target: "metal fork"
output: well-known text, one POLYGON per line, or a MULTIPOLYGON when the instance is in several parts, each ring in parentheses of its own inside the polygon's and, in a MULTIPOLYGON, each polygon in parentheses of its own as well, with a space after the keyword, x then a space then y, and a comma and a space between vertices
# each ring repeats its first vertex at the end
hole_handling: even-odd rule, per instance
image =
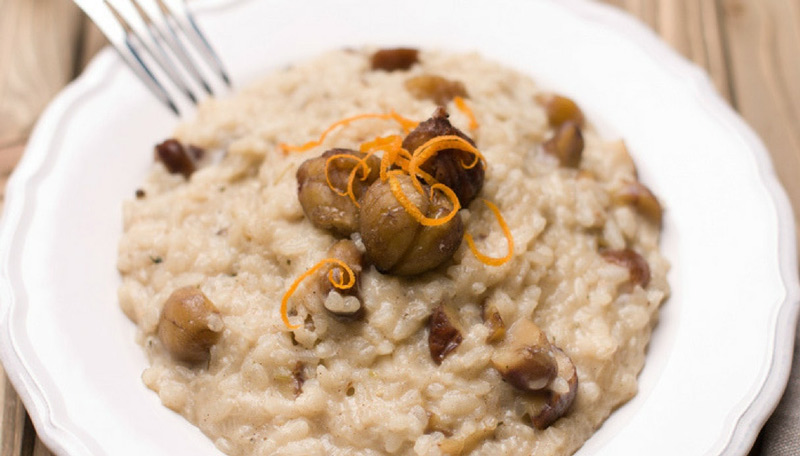
POLYGON ((230 87, 230 79, 219 58, 200 29, 186 4, 186 0, 74 0, 106 36, 122 58, 149 90, 176 115, 181 115, 177 104, 162 80, 165 75, 173 88, 180 92, 194 104, 198 102, 197 86, 210 95, 214 95, 214 90, 197 64, 195 56, 199 55, 209 71, 230 87), (194 50, 194 54, 187 49, 187 44, 194 50))

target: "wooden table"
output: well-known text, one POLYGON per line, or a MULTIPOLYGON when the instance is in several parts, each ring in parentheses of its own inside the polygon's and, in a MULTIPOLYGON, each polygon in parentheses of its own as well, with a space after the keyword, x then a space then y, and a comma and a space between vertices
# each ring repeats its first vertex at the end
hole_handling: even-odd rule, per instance
MULTIPOLYGON (((791 199, 795 213, 800 215, 800 0, 602 0, 628 11, 639 18, 682 54, 707 70, 720 93, 762 137, 771 153, 777 172, 791 199)), ((106 43, 100 33, 70 0, 0 0, 0 206, 4 195, 5 182, 21 155, 32 126, 42 110, 58 91, 81 72, 89 60, 106 43)), ((24 408, 13 388, 0 369, 0 398, 3 412, 0 424, 0 456, 40 455, 47 456, 51 454, 37 437, 24 408)))

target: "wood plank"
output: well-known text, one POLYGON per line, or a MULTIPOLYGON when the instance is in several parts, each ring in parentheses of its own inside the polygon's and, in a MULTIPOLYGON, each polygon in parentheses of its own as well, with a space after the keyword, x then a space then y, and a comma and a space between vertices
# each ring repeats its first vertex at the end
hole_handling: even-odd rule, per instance
POLYGON ((3 412, 0 415, 0 456, 5 456, 6 453, 3 449, 4 446, 9 444, 12 441, 4 435, 2 431, 5 427, 3 425, 6 420, 5 417, 5 410, 6 398, 5 400, 6 391, 8 387, 8 383, 5 379, 5 373, 1 365, 0 367, 0 408, 3 412))
POLYGON ((0 95, 0 146, 23 140, 43 108, 60 89, 73 78, 75 70, 74 50, 81 24, 81 13, 71 0, 0 0, 0 25, 4 38, 0 43, 0 95))
POLYGON ((640 19, 653 30, 658 31, 657 27, 659 10, 657 4, 658 0, 622 0, 620 3, 621 8, 640 19))
POLYGON ((727 37, 730 60, 731 81, 736 107, 748 123, 758 132, 771 154, 777 175, 789 194, 797 222, 800 214, 800 0, 721 0, 723 26, 727 37))
POLYGON ((78 66, 79 72, 82 72, 96 54, 109 43, 100 30, 85 16, 84 17, 80 43, 80 47, 78 51, 78 66))
MULTIPOLYGON (((0 42, 0 128, 0 208, 3 204, 7 179, 22 154, 28 133, 41 111, 57 92, 74 77, 76 71, 78 38, 82 31, 82 13, 71 1, 57 0, 0 0, 0 28, 3 38, 0 42)), ((0 381, 3 414, 0 423, 0 456, 53 456, 39 440, 19 397, 3 374, 0 381)))
MULTIPOLYGON (((800 0, 720 0, 730 59, 730 74, 736 106, 742 115, 759 134, 769 150, 778 176, 786 189, 794 210, 796 224, 800 218, 800 0)), ((785 452, 786 439, 780 437, 796 434, 800 421, 800 414, 794 404, 784 398, 767 422, 750 455, 755 456, 762 453, 777 454, 785 452)), ((796 380, 800 374, 800 332, 795 338, 795 350, 791 377, 796 380)), ((796 400, 800 395, 800 387, 795 380, 789 384, 786 394, 796 400)), ((800 247, 800 231, 798 231, 798 244, 800 247)))
POLYGON ((33 449, 32 456, 53 456, 53 454, 44 444, 38 437, 35 440, 33 449))
POLYGON ((722 31, 718 18, 718 8, 716 3, 712 1, 680 0, 659 0, 658 5, 658 11, 656 29, 665 41, 690 60, 707 71, 718 91, 725 99, 731 100, 730 86, 728 78, 726 55, 723 45, 723 38, 722 31))
MULTIPOLYGON (((735 105, 766 142, 773 156, 778 172, 793 200, 796 214, 800 214, 800 121, 800 86, 800 0, 602 0, 627 10, 653 28, 678 51, 708 71, 720 93, 735 105)), ((23 149, 19 139, 23 137, 41 109, 71 76, 76 67, 82 69, 105 41, 101 34, 65 0, 0 0, 0 29, 5 37, 10 26, 15 30, 10 36, 25 36, 27 41, 21 47, 8 41, 0 41, 0 110, 0 190, 5 186, 6 172, 13 166, 23 149), (36 30, 49 30, 44 40, 30 31, 33 16, 38 17, 36 30), (77 40, 82 51, 61 53, 59 49, 73 47, 77 40), (39 62, 47 62, 48 68, 43 72, 39 62)), ((38 439, 33 439, 30 424, 19 399, 6 379, 0 391, 3 407, 1 456, 37 455, 48 456, 52 455, 38 439)))
POLYGON ((2 209, 5 198, 5 187, 8 179, 11 173, 18 162, 24 150, 24 143, 20 143, 4 148, 0 146, 0 209, 2 209))
POLYGON ((13 456, 28 455, 32 453, 34 444, 35 436, 34 431, 21 400, 17 395, 7 378, 3 374, 3 406, 2 425, 2 432, 0 432, 0 439, 2 439, 0 446, 0 456, 13 456))
POLYGON ((715 1, 704 0, 700 1, 694 0, 602 0, 603 2, 623 9, 649 26, 677 51, 708 72, 719 93, 730 102, 731 96, 727 68, 726 55, 723 44, 723 33, 718 18, 719 14, 718 7, 715 1))

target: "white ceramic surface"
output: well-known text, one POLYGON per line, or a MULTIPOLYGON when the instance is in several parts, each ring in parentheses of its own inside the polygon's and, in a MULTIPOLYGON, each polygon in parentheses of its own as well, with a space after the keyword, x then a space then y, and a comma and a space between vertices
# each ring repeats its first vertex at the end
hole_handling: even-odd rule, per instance
MULTIPOLYGON (((612 8, 580 0, 406 1, 326 0, 194 1, 198 17, 239 86, 270 70, 334 47, 399 44, 455 50, 474 50, 531 75, 544 86, 573 96, 607 136, 626 139, 642 178, 666 204, 663 248, 673 265, 669 278, 674 294, 662 308, 636 398, 616 412, 580 451, 579 455, 744 455, 778 400, 788 376, 798 305, 797 265, 792 213, 760 141, 714 92, 706 76, 667 48, 645 27, 612 8)), ((65 90, 46 111, 34 131, 25 156, 9 182, 0 235, 0 355, 44 442, 61 455, 218 455, 211 442, 180 417, 165 409, 139 379, 147 361, 134 339, 134 328, 117 306, 116 244, 121 231, 121 201, 131 196, 152 162, 151 146, 170 134, 177 121, 142 88, 113 52, 105 50, 78 81, 65 90)))

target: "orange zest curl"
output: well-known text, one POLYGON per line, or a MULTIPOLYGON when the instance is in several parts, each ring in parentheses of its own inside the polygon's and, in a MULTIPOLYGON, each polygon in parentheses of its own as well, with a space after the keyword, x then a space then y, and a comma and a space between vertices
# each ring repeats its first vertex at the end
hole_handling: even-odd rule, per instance
POLYGON ((392 135, 388 136, 375 138, 376 139, 361 144, 360 149, 361 153, 373 153, 379 151, 383 151, 383 156, 381 157, 380 174, 381 181, 386 181, 386 173, 393 165, 397 165, 401 155, 406 154, 410 157, 410 154, 402 148, 402 138, 398 135, 392 135))
POLYGON ((456 107, 458 109, 468 118, 469 122, 469 130, 476 130, 479 126, 477 121, 472 110, 461 96, 456 96, 453 100, 456 107))
POLYGON ((282 321, 289 330, 295 330, 301 327, 301 325, 292 325, 289 320, 288 311, 288 303, 289 299, 299 286, 302 281, 316 272, 327 264, 332 264, 337 266, 342 269, 347 273, 348 281, 345 283, 343 275, 338 282, 335 280, 333 267, 328 273, 328 279, 335 288, 342 290, 352 288, 355 284, 355 276, 351 268, 344 262, 335 258, 325 258, 313 266, 297 278, 282 298, 280 310, 282 321))
POLYGON ((485 199, 484 202, 494 214, 507 240, 508 246, 508 253, 503 258, 496 258, 487 256, 479 252, 470 234, 465 234, 464 238, 468 244, 469 248, 479 261, 487 265, 494 266, 499 266, 504 264, 512 258, 514 249, 514 244, 513 237, 507 225, 498 208, 491 202, 485 199))
POLYGON ((417 126, 418 122, 413 121, 402 116, 393 110, 388 113, 366 113, 353 116, 339 120, 328 127, 320 136, 317 140, 310 141, 304 144, 299 146, 282 143, 279 146, 284 153, 293 152, 302 152, 307 151, 322 144, 327 136, 334 130, 341 126, 346 126, 353 122, 364 119, 376 119, 393 120, 399 124, 406 133, 417 126))
POLYGON ((403 117, 393 110, 390 110, 389 116, 399 124, 403 129, 405 133, 410 133, 409 132, 417 127, 419 123, 410 119, 403 117))
POLYGON ((474 156, 474 161, 468 164, 462 162, 462 166, 466 169, 472 168, 480 162, 485 164, 485 159, 479 150, 466 140, 456 135, 445 135, 443 136, 437 136, 425 142, 415 150, 409 163, 408 172, 416 189, 422 193, 422 187, 416 175, 423 175, 423 173, 420 168, 425 162, 440 151, 448 149, 457 149, 468 153, 474 156))
POLYGON ((360 151, 364 153, 382 150, 392 150, 401 148, 402 141, 402 137, 398 135, 391 135, 383 137, 378 137, 370 141, 361 144, 360 151))
POLYGON ((357 207, 361 207, 354 193, 353 185, 359 168, 362 170, 361 181, 365 181, 369 176, 371 169, 367 163, 367 161, 375 152, 369 152, 362 158, 358 162, 351 171, 348 180, 348 187, 347 194, 355 205, 357 207))
POLYGON ((330 179, 329 172, 329 167, 333 160, 340 159, 350 159, 354 160, 358 162, 353 168, 352 174, 358 170, 360 162, 359 158, 355 156, 348 154, 336 154, 329 157, 326 161, 324 171, 325 176, 327 185, 336 193, 341 196, 347 196, 349 193, 349 189, 344 191, 339 189, 334 186, 330 179))
POLYGON ((375 153, 371 151, 365 154, 363 158, 348 154, 336 154, 329 157, 326 161, 324 171, 327 184, 332 191, 341 196, 348 196, 357 207, 361 207, 355 196, 353 185, 359 169, 362 171, 361 180, 365 181, 369 176, 371 169, 366 161, 375 153), (347 190, 343 191, 334 186, 330 179, 329 171, 329 167, 333 160, 341 158, 355 160, 356 162, 349 174, 348 181, 347 190))
POLYGON ((392 170, 387 173, 390 188, 396 199, 409 214, 423 226, 440 226, 450 221, 457 214, 461 207, 458 198, 450 188, 438 183, 431 187, 431 199, 435 190, 439 190, 443 192, 451 202, 453 206, 452 210, 448 214, 443 217, 437 218, 431 218, 424 215, 408 198, 403 191, 397 176, 404 173, 402 170, 392 170))
POLYGON ((398 154, 399 152, 395 149, 387 149, 384 153, 381 159, 380 172, 380 178, 383 183, 388 179, 387 173, 390 168, 397 163, 398 159, 399 159, 398 154))
POLYGON ((434 191, 438 190, 445 194, 448 199, 453 203, 455 212, 459 212, 457 211, 460 210, 460 202, 457 196, 453 190, 449 187, 443 184, 439 183, 434 183, 430 188, 430 199, 432 200, 434 196, 434 191))
POLYGON ((418 169, 415 173, 424 179, 429 186, 432 186, 436 184, 441 185, 441 187, 448 188, 444 184, 440 184, 434 177, 427 173, 423 171, 418 169))
POLYGON ((455 135, 446 135, 442 136, 437 136, 425 142, 414 151, 412 160, 420 164, 424 163, 431 157, 442 150, 451 149, 457 149, 471 154, 476 158, 469 164, 462 163, 465 169, 469 169, 477 165, 478 162, 485 162, 485 158, 478 149, 462 137, 455 135))
MULTIPOLYGON (((328 186, 340 196, 349 196, 355 204, 359 206, 354 194, 353 185, 360 169, 362 173, 361 180, 366 180, 372 171, 366 161, 377 152, 383 152, 380 162, 380 180, 388 183, 395 198, 412 217, 423 226, 438 226, 446 224, 456 216, 461 207, 458 197, 452 189, 419 168, 428 160, 442 150, 455 149, 471 154, 474 158, 470 163, 461 163, 466 170, 479 165, 486 167, 486 159, 478 149, 462 137, 455 135, 437 136, 427 141, 412 152, 403 149, 401 135, 382 136, 361 144, 360 150, 365 156, 361 158, 350 154, 335 154, 328 158, 325 164, 325 175, 328 186), (452 205, 451 211, 443 217, 435 218, 427 217, 406 195, 398 178, 401 174, 410 176, 413 185, 420 194, 425 195, 420 178, 430 187, 429 198, 433 199, 437 190, 445 195, 452 205), (346 190, 336 188, 330 180, 329 172, 332 161, 339 158, 356 160, 350 173, 346 190)), ((302 325, 294 325, 289 321, 288 302, 303 281, 327 265, 334 265, 328 272, 327 278, 334 287, 341 290, 349 289, 355 285, 355 274, 347 264, 337 258, 325 258, 307 270, 294 281, 281 300, 280 312, 282 321, 289 330, 299 329, 302 325), (347 282, 344 275, 336 277, 337 268, 347 274, 347 282)), ((281 142, 280 147, 284 152, 302 152, 321 145, 329 134, 335 129, 363 119, 382 119, 396 121, 407 134, 416 127, 419 123, 401 116, 393 110, 388 113, 366 113, 339 120, 327 128, 318 139, 296 147, 281 142)), ((514 242, 509 228, 497 207, 491 202, 484 199, 485 203, 494 214, 507 240, 508 252, 503 258, 491 258, 479 252, 470 233, 464 235, 470 249, 479 261, 490 266, 499 266, 509 261, 513 256, 514 242)), ((469 129, 479 128, 473 112, 461 97, 455 97, 455 104, 470 120, 469 129)))

